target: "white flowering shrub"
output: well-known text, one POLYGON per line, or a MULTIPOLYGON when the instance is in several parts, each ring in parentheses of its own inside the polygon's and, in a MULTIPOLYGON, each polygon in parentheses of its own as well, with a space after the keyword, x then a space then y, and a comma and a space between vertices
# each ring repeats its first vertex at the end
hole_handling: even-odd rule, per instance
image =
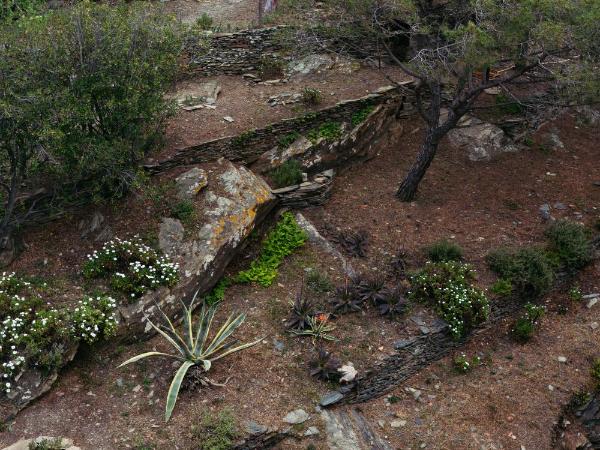
POLYGON ((75 307, 55 308, 44 302, 31 284, 10 273, 3 273, 0 279, 0 392, 10 393, 16 377, 28 367, 35 367, 43 371, 49 371, 61 365, 64 352, 69 345, 82 340, 91 343, 114 334, 117 325, 116 306, 115 300, 107 296, 86 297, 75 307))
POLYGON ((155 250, 144 243, 136 236, 131 240, 114 239, 106 243, 100 251, 94 251, 93 255, 88 255, 88 259, 83 268, 83 275, 89 278, 108 278, 111 287, 116 291, 125 294, 129 301, 133 301, 149 291, 154 290, 161 286, 173 286, 179 279, 178 264, 171 262, 167 255, 161 255, 155 250))
POLYGON ((465 374, 469 372, 482 363, 480 356, 473 356, 472 358, 468 358, 466 354, 462 353, 454 358, 453 363, 454 368, 457 373, 465 374))
POLYGON ((418 301, 426 302, 432 304, 442 319, 447 322, 452 336, 457 339, 463 337, 474 327, 488 319, 490 309, 489 301, 483 291, 475 287, 471 283, 475 278, 475 271, 468 265, 453 261, 435 263, 428 262, 424 269, 411 278, 411 289, 409 293, 409 298, 418 301))

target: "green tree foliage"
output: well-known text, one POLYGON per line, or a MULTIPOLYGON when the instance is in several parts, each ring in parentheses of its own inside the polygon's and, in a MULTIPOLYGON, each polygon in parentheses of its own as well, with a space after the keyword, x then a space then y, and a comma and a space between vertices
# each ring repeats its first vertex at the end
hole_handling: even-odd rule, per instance
POLYGON ((135 177, 138 162, 159 141, 170 106, 163 98, 166 90, 174 80, 181 43, 179 29, 173 19, 146 5, 112 7, 83 2, 71 8, 8 22, 0 31, 0 92, 0 171, 5 203, 1 234, 6 236, 8 230, 22 222, 39 206, 16 201, 21 191, 29 192, 42 186, 58 204, 123 195, 135 177))

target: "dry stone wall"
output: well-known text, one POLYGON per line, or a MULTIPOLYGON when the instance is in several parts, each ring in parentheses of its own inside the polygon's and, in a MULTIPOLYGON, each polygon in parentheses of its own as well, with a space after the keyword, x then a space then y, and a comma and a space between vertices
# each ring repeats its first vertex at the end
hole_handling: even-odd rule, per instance
MULTIPOLYGON (((213 161, 222 157, 232 161, 250 164, 256 161, 264 153, 278 146, 281 139, 293 133, 304 134, 328 122, 351 122, 353 115, 370 106, 386 105, 391 106, 385 112, 390 116, 398 116, 407 117, 413 115, 412 102, 396 88, 388 87, 377 92, 358 99, 343 101, 332 107, 323 109, 297 118, 286 119, 259 129, 251 130, 236 136, 231 136, 210 141, 180 149, 168 158, 144 167, 151 173, 160 173, 176 167, 184 166, 213 161)), ((378 129, 373 132, 382 131, 378 129)))

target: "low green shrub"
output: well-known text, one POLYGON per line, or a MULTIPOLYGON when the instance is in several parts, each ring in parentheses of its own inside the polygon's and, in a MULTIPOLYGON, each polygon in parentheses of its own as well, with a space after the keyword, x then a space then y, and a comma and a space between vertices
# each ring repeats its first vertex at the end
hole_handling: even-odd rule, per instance
POLYGON ((26 367, 34 366, 45 372, 50 371, 62 364, 64 351, 71 345, 81 341, 92 343, 115 333, 117 323, 116 310, 116 301, 110 297, 101 295, 90 297, 85 297, 74 306, 57 308, 49 305, 41 296, 39 291, 33 285, 14 274, 3 273, 0 279, 0 335, 0 361, 3 378, 0 382, 0 392, 10 393, 15 377, 26 367))
POLYGON ((125 294, 128 300, 132 301, 140 297, 147 292, 156 289, 161 286, 174 286, 179 279, 178 264, 171 262, 168 258, 142 242, 140 238, 136 237, 131 240, 122 240, 117 238, 106 243, 100 251, 94 251, 92 255, 88 255, 88 259, 83 265, 83 275, 88 278, 109 278, 109 284, 115 291, 125 294))
POLYGON ((307 137, 311 142, 315 143, 321 138, 327 141, 334 141, 339 139, 342 135, 342 127, 340 123, 336 122, 325 122, 318 128, 313 129, 308 132, 307 137))
POLYGON ((512 284, 509 280, 503 279, 499 279, 491 286, 490 291, 495 294, 503 297, 508 296, 513 292, 512 284))
POLYGON ((545 234, 549 242, 549 252, 551 257, 555 258, 562 268, 570 273, 574 273, 586 266, 592 259, 592 246, 587 231, 582 225, 565 220, 561 220, 554 223, 548 227, 545 234))
POLYGON ((220 302, 224 300, 225 294, 226 289, 232 284, 232 280, 227 277, 222 277, 218 282, 212 290, 205 296, 204 300, 207 305, 211 306, 219 304, 220 302))
POLYGON ((214 21, 213 18, 206 13, 203 13, 196 21, 196 26, 201 30, 210 30, 213 26, 214 21))
POLYGON ((568 293, 570 299, 577 302, 582 300, 583 298, 583 294, 580 287, 577 285, 573 285, 575 286, 572 286, 568 293))
POLYGON ((333 291, 334 286, 328 276, 317 270, 310 270, 307 275, 306 282, 307 286, 313 291, 319 293, 325 293, 333 291))
POLYGON ((179 220, 184 223, 188 223, 192 221, 195 217, 196 213, 193 201, 189 200, 182 200, 172 205, 171 209, 171 213, 173 217, 179 220))
POLYGON ((545 313, 545 307, 527 303, 525 306, 525 312, 523 316, 517 319, 512 330, 513 338, 517 341, 523 343, 527 342, 532 338, 539 323, 539 322, 545 313))
POLYGON ((63 439, 59 437, 55 438, 47 438, 37 439, 30 442, 28 446, 28 450, 62 450, 67 447, 63 444, 63 439))
POLYGON ((301 99, 304 104, 312 106, 317 105, 321 103, 323 98, 322 92, 318 89, 312 88, 303 88, 301 95, 302 95, 301 99))
POLYGON ((351 122, 353 127, 357 126, 366 120, 369 115, 375 110, 374 106, 368 106, 353 114, 351 118, 351 122))
POLYGON ((235 419, 232 413, 229 409, 224 409, 216 416, 206 413, 203 415, 200 427, 192 427, 192 436, 197 442, 199 450, 227 450, 232 448, 234 439, 238 436, 235 419))
POLYGON ((287 212, 282 215, 281 219, 274 228, 265 238, 261 252, 258 258, 252 262, 250 268, 239 273, 236 278, 236 282, 244 283, 255 282, 265 287, 270 286, 276 277, 278 272, 278 268, 284 258, 292 253, 298 248, 304 245, 307 238, 306 233, 298 226, 292 213, 287 212))
POLYGON ((291 159, 284 162, 283 164, 269 172, 269 176, 273 181, 274 185, 278 188, 299 184, 302 182, 303 176, 302 177, 303 169, 301 165, 297 160, 291 159))
POLYGON ((460 261, 463 256, 463 251, 461 247, 457 244, 446 240, 441 240, 426 247, 425 251, 430 261, 435 262, 456 261, 460 261))
POLYGON ((278 139, 278 143, 281 148, 285 149, 287 148, 297 140, 301 135, 297 131, 293 131, 283 136, 278 139))
POLYGON ((475 287, 471 284, 475 277, 475 273, 470 266, 453 261, 434 263, 428 262, 425 268, 411 278, 411 289, 409 293, 409 299, 432 304, 443 320, 447 322, 452 336, 457 339, 465 336, 471 329, 487 320, 490 310, 489 301, 483 291, 475 287))
POLYGON ((459 373, 465 374, 473 370, 477 366, 481 365, 481 358, 477 356, 473 356, 472 358, 469 358, 463 353, 458 356, 454 358, 453 363, 454 370, 459 373))
POLYGON ((261 78, 266 80, 269 79, 273 79, 282 78, 285 74, 285 69, 286 65, 285 61, 279 58, 271 56, 262 56, 259 66, 259 73, 261 78))
POLYGON ((553 265, 551 261, 544 250, 536 247, 530 247, 517 250, 500 249, 492 251, 487 255, 486 259, 490 269, 496 273, 502 278, 510 281, 516 294, 524 300, 532 300, 538 298, 547 292, 551 287, 554 280, 554 274, 553 265))

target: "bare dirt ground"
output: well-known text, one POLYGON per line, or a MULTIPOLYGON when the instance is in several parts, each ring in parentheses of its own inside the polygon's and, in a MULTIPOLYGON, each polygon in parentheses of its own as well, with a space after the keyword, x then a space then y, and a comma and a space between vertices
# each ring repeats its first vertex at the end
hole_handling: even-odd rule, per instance
MULTIPOLYGON (((306 365, 312 354, 309 340, 288 336, 282 326, 306 268, 320 269, 337 285, 344 283, 340 263, 311 244, 286 261, 275 284, 267 289, 251 286, 235 286, 229 289, 219 317, 235 309, 248 312, 248 319, 238 335, 243 341, 266 335, 262 344, 215 365, 211 377, 220 382, 231 376, 226 388, 214 388, 182 393, 171 422, 163 424, 164 398, 174 368, 160 359, 118 370, 115 366, 134 354, 155 348, 166 350, 159 338, 129 347, 106 347, 80 354, 47 395, 22 412, 9 430, 0 434, 0 444, 43 434, 68 436, 84 449, 140 448, 143 443, 158 449, 197 448, 200 438, 191 431, 205 413, 231 408, 242 433, 248 420, 277 428, 283 426, 282 417, 295 408, 303 408, 313 416, 302 428, 315 425, 322 431, 317 437, 285 441, 279 449, 300 449, 312 442, 319 449, 327 448, 323 426, 313 407, 329 386, 310 378, 306 365)), ((567 210, 553 210, 553 215, 580 219, 591 225, 599 218, 600 189, 592 184, 600 178, 596 129, 579 125, 568 113, 536 134, 533 147, 488 163, 471 163, 462 152, 444 143, 413 204, 401 204, 394 199, 395 185, 418 151, 421 122, 406 121, 382 144, 378 156, 337 176, 331 201, 324 207, 304 212, 325 233, 325 223, 343 228, 367 230, 371 238, 366 259, 353 258, 351 263, 365 273, 382 273, 398 247, 406 248, 414 268, 423 261, 422 246, 441 238, 455 239, 465 250, 466 260, 478 267, 481 285, 488 285, 492 279, 482 260, 486 252, 499 245, 541 242, 544 227, 538 212, 540 204, 563 202, 567 210), (556 127, 566 149, 549 153, 537 148, 550 126, 556 127)), ((552 426, 564 404, 587 381, 590 359, 599 356, 600 335, 588 325, 600 319, 600 309, 570 304, 567 315, 557 315, 556 304, 567 302, 566 287, 546 298, 550 311, 534 341, 524 346, 515 344, 506 336, 510 323, 475 337, 463 352, 482 355, 485 365, 462 377, 450 371, 451 357, 443 359, 394 390, 392 403, 381 398, 359 406, 377 428, 395 448, 472 449, 549 449, 552 426), (419 403, 403 390, 410 386, 424 391, 419 403), (390 428, 392 420, 407 420, 401 428, 390 428), (568 363, 558 363, 558 356, 565 356, 568 363)), ((70 278, 93 244, 80 237, 76 217, 27 232, 25 240, 29 247, 12 269, 32 274, 70 278)), ((344 361, 352 361, 360 372, 393 353, 393 342, 416 332, 405 326, 409 320, 390 322, 369 311, 335 320, 337 342, 328 346, 344 361)), ((139 232, 139 223, 151 234, 158 213, 148 200, 137 198, 126 208, 116 205, 105 212, 119 237, 139 232)), ((584 293, 600 291, 598 263, 581 274, 579 283, 584 293)), ((233 273, 248 262, 242 257, 229 269, 233 273)), ((326 296, 314 294, 319 302, 326 303, 326 296)))
POLYGON ((162 159, 168 156, 172 151, 201 143, 210 140, 239 134, 245 131, 263 127, 283 119, 298 116, 314 110, 334 105, 343 100, 359 98, 374 92, 379 88, 390 84, 388 76, 399 82, 407 78, 397 68, 391 67, 382 70, 361 66, 355 62, 351 67, 346 61, 329 69, 307 75, 293 77, 286 83, 271 85, 251 83, 238 76, 199 77, 179 83, 174 91, 182 91, 192 83, 201 83, 215 79, 222 88, 216 103, 216 109, 200 109, 193 111, 180 111, 168 124, 165 149, 152 158, 162 159), (284 105, 270 106, 268 102, 269 98, 283 93, 301 93, 304 88, 313 88, 322 91, 322 103, 312 107, 299 103, 284 105), (228 115, 235 121, 230 123, 223 119, 228 115))
POLYGON ((225 31, 231 31, 238 29, 247 28, 256 24, 258 20, 258 0, 173 0, 165 2, 164 6, 166 11, 173 14, 184 23, 193 23, 205 13, 214 20, 212 25, 225 31))

